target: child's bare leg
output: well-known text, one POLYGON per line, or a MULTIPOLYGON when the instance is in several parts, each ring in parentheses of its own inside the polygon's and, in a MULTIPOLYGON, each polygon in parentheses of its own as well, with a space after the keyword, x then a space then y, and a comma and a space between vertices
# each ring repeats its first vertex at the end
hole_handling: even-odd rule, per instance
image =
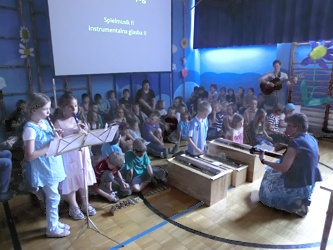
POLYGON ((137 193, 135 192, 140 192, 151 182, 149 181, 144 181, 146 182, 142 182, 141 184, 136 184, 132 186, 132 192, 137 193))
POLYGON ((77 202, 76 197, 76 193, 75 191, 63 196, 65 200, 65 201, 69 203, 69 215, 76 220, 84 219, 84 216, 81 211, 77 202))
POLYGON ((81 199, 81 206, 84 213, 86 213, 88 212, 90 216, 95 215, 96 213, 96 209, 89 204, 88 190, 84 189, 86 188, 81 188, 80 187, 79 192, 81 199))
POLYGON ((70 208, 74 208, 79 206, 78 205, 76 198, 76 192, 72 192, 66 195, 63 195, 65 201, 68 202, 70 208))

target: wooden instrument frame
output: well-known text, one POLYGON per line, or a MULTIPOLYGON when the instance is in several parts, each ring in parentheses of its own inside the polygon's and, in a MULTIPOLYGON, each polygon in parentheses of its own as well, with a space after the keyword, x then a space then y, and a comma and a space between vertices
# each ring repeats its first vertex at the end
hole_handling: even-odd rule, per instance
POLYGON ((217 159, 210 158, 210 156, 208 155, 205 155, 201 156, 201 158, 209 160, 214 160, 220 163, 219 167, 227 168, 228 169, 232 170, 231 177, 229 181, 228 179, 228 186, 237 187, 242 184, 246 182, 248 165, 244 164, 242 164, 238 167, 234 167, 229 165, 222 162, 217 159))
MULTIPOLYGON (((227 190, 229 186, 231 174, 232 170, 225 168, 217 167, 210 165, 209 166, 221 172, 215 176, 208 175, 196 169, 191 167, 187 164, 178 161, 174 158, 170 158, 172 159, 168 159, 168 165, 162 167, 168 172, 168 183, 172 186, 197 199, 204 202, 206 205, 210 206, 218 202, 223 199, 227 196, 227 190)), ((197 158, 198 162, 201 161, 197 158)), ((203 161, 201 164, 205 164, 203 161)))
MULTIPOLYGON (((221 154, 224 154, 228 159, 248 165, 246 181, 249 182, 253 182, 262 177, 265 173, 265 169, 259 158, 259 155, 249 153, 251 148, 252 150, 252 146, 243 144, 236 143, 225 139, 217 139, 226 142, 224 143, 216 141, 218 140, 211 141, 207 143, 208 147, 208 154, 215 156, 221 157, 221 154), (228 145, 229 141, 231 145, 228 145)), ((270 157, 266 158, 270 160, 270 157)))

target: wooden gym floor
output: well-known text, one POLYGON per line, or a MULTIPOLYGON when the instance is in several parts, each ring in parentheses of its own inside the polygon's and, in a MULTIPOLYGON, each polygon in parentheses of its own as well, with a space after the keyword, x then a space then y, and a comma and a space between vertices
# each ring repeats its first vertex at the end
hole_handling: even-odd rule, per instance
MULTIPOLYGON (((330 193, 321 189, 318 183, 313 194, 313 200, 307 216, 303 218, 266 207, 258 201, 258 193, 261 179, 251 183, 245 183, 236 188, 231 188, 227 194, 227 198, 212 206, 208 207, 197 200, 172 187, 161 186, 150 186, 140 195, 134 195, 120 201, 128 206, 119 209, 114 205, 98 197, 91 197, 90 201, 97 210, 97 215, 89 218, 104 235, 94 230, 93 225, 86 220, 74 221, 67 215, 67 204, 61 204, 61 221, 71 226, 71 235, 61 239, 49 239, 44 236, 45 220, 44 211, 39 204, 32 200, 29 194, 19 194, 9 202, 15 221, 22 249, 116 249, 120 248, 129 249, 238 249, 319 249, 330 193)), ((319 140, 321 157, 319 167, 321 169, 324 180, 333 174, 333 154, 331 141, 319 140)), ((1 224, 0 229, 0 243, 1 249, 13 249, 2 205, 0 211, 1 224)), ((166 160, 153 159, 152 165, 161 165, 166 164, 166 160)), ((327 249, 333 249, 333 240, 328 245, 327 249)))

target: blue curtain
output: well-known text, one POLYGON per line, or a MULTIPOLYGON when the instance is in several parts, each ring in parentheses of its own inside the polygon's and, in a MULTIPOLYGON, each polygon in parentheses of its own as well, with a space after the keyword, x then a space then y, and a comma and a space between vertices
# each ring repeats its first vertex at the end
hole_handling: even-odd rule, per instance
POLYGON ((333 0, 196 0, 194 34, 194 48, 213 48, 229 46, 262 45, 281 43, 300 42, 307 42, 310 40, 329 40, 333 38, 333 0))

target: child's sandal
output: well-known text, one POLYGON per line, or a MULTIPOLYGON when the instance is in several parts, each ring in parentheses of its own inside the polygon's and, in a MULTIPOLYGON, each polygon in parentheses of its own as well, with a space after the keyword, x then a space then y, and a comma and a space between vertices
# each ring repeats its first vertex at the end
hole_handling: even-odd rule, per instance
POLYGON ((80 220, 84 219, 84 216, 82 212, 79 207, 75 207, 71 208, 70 206, 69 211, 69 216, 76 220, 80 220))
MULTIPOLYGON (((93 205, 89 204, 88 205, 88 215, 91 216, 95 215, 97 213, 95 208, 91 206, 93 205)), ((84 204, 81 208, 84 213, 87 213, 87 208, 84 204)))

